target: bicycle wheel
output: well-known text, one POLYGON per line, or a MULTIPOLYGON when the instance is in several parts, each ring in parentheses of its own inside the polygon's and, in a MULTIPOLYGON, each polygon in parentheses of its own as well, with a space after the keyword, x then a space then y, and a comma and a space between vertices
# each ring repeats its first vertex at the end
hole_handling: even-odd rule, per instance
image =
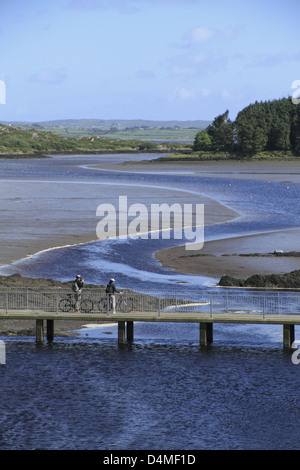
POLYGON ((133 307, 133 303, 132 299, 128 298, 126 299, 121 300, 119 306, 121 311, 125 313, 127 313, 131 311, 133 307))
POLYGON ((99 300, 98 307, 99 311, 102 312, 106 313, 107 311, 107 300, 106 298, 102 298, 99 300))
POLYGON ((69 312, 71 310, 72 306, 72 302, 68 299, 62 299, 59 303, 59 309, 64 312, 69 312))
POLYGON ((93 302, 89 299, 83 299, 81 303, 81 311, 84 312, 88 313, 92 311, 93 309, 93 302))

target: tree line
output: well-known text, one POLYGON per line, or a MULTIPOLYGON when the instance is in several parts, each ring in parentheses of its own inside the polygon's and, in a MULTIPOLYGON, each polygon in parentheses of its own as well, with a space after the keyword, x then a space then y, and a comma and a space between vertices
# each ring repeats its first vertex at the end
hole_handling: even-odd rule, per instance
POLYGON ((216 117, 213 121, 206 129, 201 131, 196 134, 193 146, 193 151, 221 151, 237 153, 243 156, 252 155, 264 151, 291 151, 295 154, 300 156, 300 105, 295 105, 290 98, 283 98, 283 99, 264 102, 256 102, 246 107, 238 113, 234 121, 230 121, 228 109, 224 113, 216 117))

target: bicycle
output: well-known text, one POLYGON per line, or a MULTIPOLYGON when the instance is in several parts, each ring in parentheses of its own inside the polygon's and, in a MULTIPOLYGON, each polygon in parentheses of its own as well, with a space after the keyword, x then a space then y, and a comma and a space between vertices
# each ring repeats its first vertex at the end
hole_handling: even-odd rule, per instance
MULTIPOLYGON (((126 313, 130 312, 133 308, 133 298, 129 298, 125 296, 121 295, 119 299, 116 302, 116 308, 124 313, 126 313)), ((100 298, 100 299, 98 303, 98 308, 100 312, 103 312, 108 313, 107 306, 107 297, 108 296, 100 298)))
MULTIPOLYGON (((68 312, 72 309, 75 309, 75 302, 73 296, 73 294, 67 294, 67 298, 63 298, 59 303, 59 309, 64 312, 68 312)), ((93 302, 89 299, 82 299, 81 302, 81 311, 85 313, 90 313, 93 309, 93 302)))

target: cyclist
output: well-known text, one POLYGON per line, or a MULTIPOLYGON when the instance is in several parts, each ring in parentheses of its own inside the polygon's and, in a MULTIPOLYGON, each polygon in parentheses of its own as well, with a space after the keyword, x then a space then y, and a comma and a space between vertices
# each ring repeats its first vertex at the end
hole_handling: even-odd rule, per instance
POLYGON ((84 279, 79 275, 77 275, 72 287, 73 290, 75 294, 75 309, 76 313, 80 313, 81 302, 82 296, 82 289, 84 285, 84 279))
POLYGON ((115 314, 116 312, 116 302, 115 293, 119 293, 122 294, 122 291, 120 291, 116 288, 115 283, 115 279, 111 278, 106 288, 106 293, 108 294, 109 300, 109 305, 110 309, 112 307, 113 312, 111 313, 115 314))

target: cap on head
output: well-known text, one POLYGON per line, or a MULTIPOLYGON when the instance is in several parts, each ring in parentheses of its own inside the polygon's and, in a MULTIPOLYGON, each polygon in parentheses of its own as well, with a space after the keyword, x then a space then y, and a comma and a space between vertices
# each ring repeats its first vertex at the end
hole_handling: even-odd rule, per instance
POLYGON ((115 279, 111 278, 110 280, 111 282, 115 282, 115 279))
POLYGON ((78 278, 81 278, 81 276, 79 275, 75 276, 78 278))

